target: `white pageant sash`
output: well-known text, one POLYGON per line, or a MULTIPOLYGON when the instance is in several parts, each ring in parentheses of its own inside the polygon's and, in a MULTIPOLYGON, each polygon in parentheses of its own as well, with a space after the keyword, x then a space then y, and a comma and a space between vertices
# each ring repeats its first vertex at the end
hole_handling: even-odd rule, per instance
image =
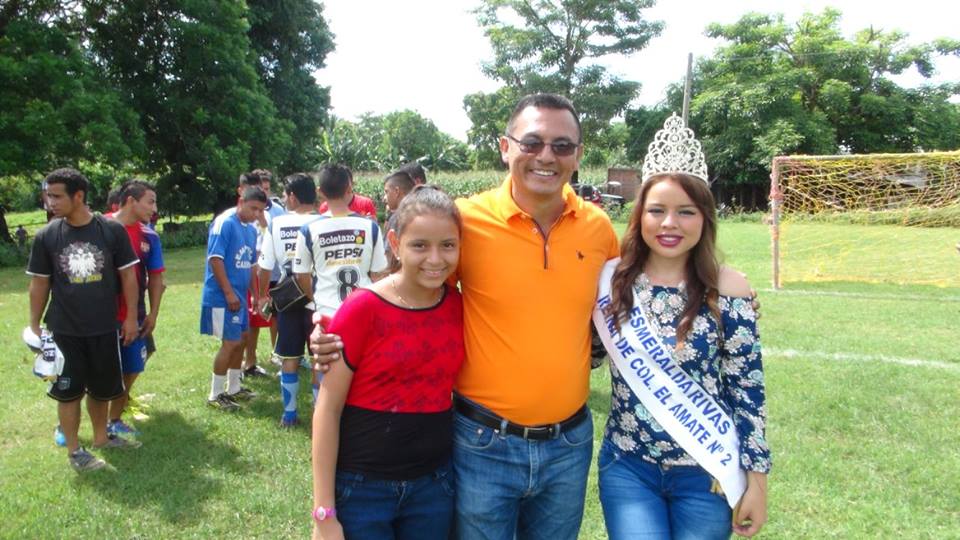
POLYGON ((612 316, 605 316, 603 310, 611 301, 611 280, 619 258, 607 262, 601 274, 597 301, 593 314, 593 320, 608 353, 626 382, 652 416, 689 455, 719 483, 731 508, 735 507, 746 487, 746 476, 739 463, 739 444, 734 422, 700 385, 683 371, 650 323, 648 316, 635 293, 633 307, 629 319, 618 330, 612 316))

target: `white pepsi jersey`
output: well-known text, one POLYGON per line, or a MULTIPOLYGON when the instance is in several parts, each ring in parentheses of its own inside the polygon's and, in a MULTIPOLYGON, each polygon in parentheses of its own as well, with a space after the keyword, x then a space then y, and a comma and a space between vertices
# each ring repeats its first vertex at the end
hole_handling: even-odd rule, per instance
POLYGON ((378 225, 370 219, 356 215, 339 217, 323 216, 302 226, 297 237, 293 271, 297 273, 312 273, 314 278, 314 298, 317 312, 331 317, 349 294, 357 288, 369 286, 372 282, 368 274, 386 271, 387 267, 382 235, 378 225))
POLYGON ((306 214, 294 213, 289 213, 274 217, 263 234, 260 254, 257 265, 262 269, 269 270, 279 269, 281 278, 287 275, 287 271, 291 268, 295 257, 297 236, 302 226, 321 217, 315 213, 306 214))

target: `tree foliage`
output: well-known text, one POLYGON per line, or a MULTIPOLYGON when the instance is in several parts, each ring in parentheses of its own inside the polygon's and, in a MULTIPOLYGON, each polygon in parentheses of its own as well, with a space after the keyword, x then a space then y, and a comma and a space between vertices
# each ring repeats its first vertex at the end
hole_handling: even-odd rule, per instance
POLYGON ((145 166, 158 175, 167 200, 173 199, 184 209, 203 210, 212 207, 211 194, 222 200, 228 198, 240 172, 255 167, 276 167, 290 150, 293 124, 280 118, 252 64, 245 3, 235 2, 204 2, 196 0, 90 0, 87 4, 86 23, 97 62, 140 114, 140 123, 147 140, 145 166))
POLYGON ((335 120, 332 127, 323 132, 318 152, 321 163, 333 162, 345 164, 356 170, 389 170, 411 161, 417 161, 429 169, 453 171, 468 169, 470 165, 469 150, 465 144, 440 131, 432 121, 413 111, 405 110, 381 115, 366 114, 357 122, 335 120))
MULTIPOLYGON (((693 81, 694 92, 691 107, 691 125, 703 142, 712 176, 738 183, 766 184, 771 158, 783 154, 811 154, 903 152, 960 148, 960 108, 947 100, 960 93, 960 83, 909 89, 897 85, 891 78, 912 68, 925 77, 933 75, 935 55, 960 53, 960 41, 943 39, 917 45, 906 43, 906 33, 869 28, 844 39, 839 28, 840 12, 829 8, 818 14, 805 14, 793 25, 786 23, 781 15, 747 14, 731 25, 708 25, 707 35, 728 41, 712 56, 698 61, 693 81)), ((679 95, 675 90, 668 103, 679 111, 679 95)), ((642 115, 626 117, 634 131, 642 115)))
POLYGON ((323 18, 321 5, 313 0, 287 0, 280 2, 265 0, 248 0, 250 29, 248 33, 257 61, 255 65, 260 78, 277 109, 278 117, 292 123, 295 127, 288 153, 283 157, 279 167, 285 171, 306 170, 317 161, 316 149, 324 127, 328 122, 329 88, 318 85, 311 73, 324 67, 326 56, 334 49, 333 36, 323 18))
MULTIPOLYGON (((85 55, 75 30, 76 16, 66 3, 54 1, 10 2, 0 5, 0 178, 4 178, 0 191, 0 240, 10 241, 3 215, 4 209, 37 202, 39 179, 49 170, 63 166, 76 166, 80 162, 100 164, 99 171, 128 167, 144 150, 144 137, 135 112, 101 76, 85 55)), ((93 176, 94 184, 103 184, 103 176, 93 176)))
MULTIPOLYGON (((580 112, 586 141, 591 142, 609 124, 611 119, 623 112, 639 90, 640 84, 611 75, 606 68, 593 62, 607 55, 630 55, 642 49, 662 30, 663 23, 645 20, 641 11, 654 5, 654 0, 484 0, 475 13, 493 47, 494 59, 482 65, 484 73, 504 84, 506 88, 491 95, 473 94, 465 98, 464 108, 482 118, 487 111, 500 110, 505 97, 538 92, 556 92, 570 97, 580 112)), ((490 122, 475 125, 470 140, 475 144, 489 144, 490 122)), ((490 152, 486 147, 476 146, 479 152, 490 152)))

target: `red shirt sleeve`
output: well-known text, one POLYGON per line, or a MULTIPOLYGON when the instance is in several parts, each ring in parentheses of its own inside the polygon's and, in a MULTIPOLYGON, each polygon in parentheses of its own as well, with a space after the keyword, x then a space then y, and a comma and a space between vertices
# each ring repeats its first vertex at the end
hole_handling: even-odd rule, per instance
POLYGON ((354 372, 358 369, 366 355, 366 345, 369 341, 370 318, 374 312, 370 304, 373 294, 363 289, 358 289, 348 297, 336 312, 330 325, 329 332, 340 336, 344 345, 343 355, 348 367, 354 372))

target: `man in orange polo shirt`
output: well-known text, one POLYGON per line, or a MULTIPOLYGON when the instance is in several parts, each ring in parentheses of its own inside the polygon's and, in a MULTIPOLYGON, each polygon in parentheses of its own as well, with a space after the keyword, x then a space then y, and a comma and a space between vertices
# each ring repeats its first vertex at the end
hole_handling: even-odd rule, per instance
POLYGON ((454 462, 457 486, 455 536, 461 539, 547 538, 557 540, 576 538, 580 527, 593 438, 592 421, 586 403, 589 391, 590 354, 590 322, 600 270, 606 261, 618 255, 618 241, 607 216, 599 208, 578 198, 568 184, 582 154, 581 133, 576 111, 568 99, 547 93, 524 97, 516 106, 500 144, 502 157, 509 164, 509 175, 500 187, 458 202, 464 222, 461 259, 458 274, 463 295, 466 359, 456 384, 454 462))
MULTIPOLYGON (((600 270, 606 261, 618 255, 618 241, 607 216, 599 208, 578 198, 568 184, 582 154, 581 129, 575 108, 568 99, 550 93, 524 97, 516 106, 500 144, 502 156, 509 166, 509 175, 500 187, 457 202, 463 218, 461 257, 457 275, 463 295, 466 358, 456 384, 453 461, 456 480, 456 511, 454 537, 461 539, 576 539, 580 528, 593 439, 592 421, 586 403, 589 391, 591 317, 600 270)), ((310 345, 317 361, 325 363, 337 358, 335 336, 314 334, 310 345)))

